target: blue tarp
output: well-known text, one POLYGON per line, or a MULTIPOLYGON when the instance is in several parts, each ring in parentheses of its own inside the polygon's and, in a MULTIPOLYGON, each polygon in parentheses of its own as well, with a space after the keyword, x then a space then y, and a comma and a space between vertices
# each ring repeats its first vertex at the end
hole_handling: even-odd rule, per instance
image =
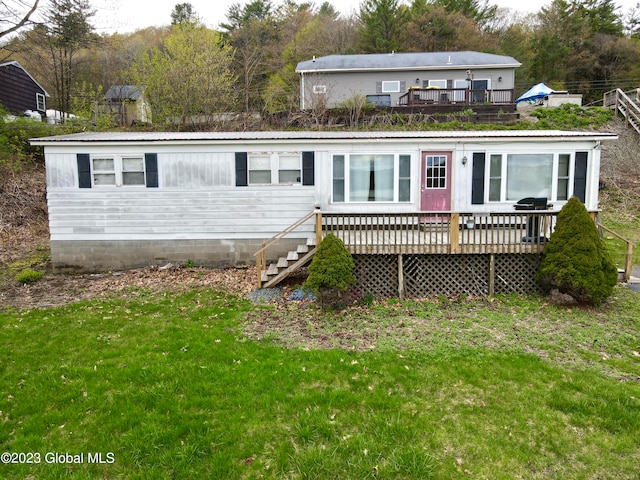
MULTIPOLYGON (((545 97, 551 94, 557 92, 552 89, 543 83, 539 83, 526 92, 517 99, 516 98, 515 104, 523 101, 534 101, 545 97)), ((561 93, 566 93, 565 91, 561 93)))

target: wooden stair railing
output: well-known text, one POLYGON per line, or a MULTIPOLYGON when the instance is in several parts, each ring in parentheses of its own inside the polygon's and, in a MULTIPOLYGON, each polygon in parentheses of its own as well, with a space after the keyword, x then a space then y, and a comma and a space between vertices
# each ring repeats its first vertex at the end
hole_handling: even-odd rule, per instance
POLYGON ((287 277, 295 270, 309 262, 315 253, 318 244, 322 237, 321 216, 320 209, 317 208, 282 231, 277 234, 267 241, 261 244, 261 248, 255 254, 257 270, 257 288, 267 288, 276 285, 287 277), (315 227, 315 235, 313 239, 308 239, 306 245, 298 245, 297 249, 289 252, 286 257, 280 257, 278 262, 267 266, 267 249, 297 229, 308 221, 316 215, 315 227))
POLYGON ((613 109, 617 113, 619 112, 630 126, 640 135, 640 108, 638 105, 638 93, 637 89, 632 92, 625 92, 620 89, 616 89, 605 93, 603 101, 603 107, 613 109), (633 95, 636 100, 635 100, 629 95, 633 95))
POLYGON ((632 274, 633 264, 632 260, 634 244, 620 235, 614 231, 604 226, 605 225, 598 224, 598 227, 612 235, 625 243, 626 245, 625 263, 623 280, 626 282, 629 280, 632 274))

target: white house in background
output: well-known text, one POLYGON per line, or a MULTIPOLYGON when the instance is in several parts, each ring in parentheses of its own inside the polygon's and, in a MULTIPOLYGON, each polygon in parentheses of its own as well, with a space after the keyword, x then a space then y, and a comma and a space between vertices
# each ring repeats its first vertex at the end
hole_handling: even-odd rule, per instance
MULTIPOLYGON (((512 213, 516 202, 525 197, 545 197, 557 212, 571 195, 579 197, 590 211, 597 210, 601 142, 618 138, 611 133, 562 131, 488 131, 336 132, 299 131, 293 132, 138 132, 85 133, 32 139, 30 144, 44 147, 46 163, 52 263, 57 270, 86 270, 123 269, 167 262, 183 262, 189 259, 202 265, 252 264, 260 244, 318 208, 325 214, 407 214, 430 212, 512 213)), ((313 224, 296 232, 297 240, 314 235, 313 224)))

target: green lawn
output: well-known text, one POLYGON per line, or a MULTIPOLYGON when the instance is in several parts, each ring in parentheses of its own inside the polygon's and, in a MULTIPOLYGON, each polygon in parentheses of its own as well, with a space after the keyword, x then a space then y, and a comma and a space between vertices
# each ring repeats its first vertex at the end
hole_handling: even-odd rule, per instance
POLYGON ((636 479, 640 462, 640 296, 619 286, 613 299, 598 310, 554 307, 537 298, 512 296, 483 300, 389 302, 333 314, 320 312, 306 304, 254 306, 243 300, 205 290, 160 294, 137 291, 135 297, 80 303, 59 309, 0 312, 0 451, 29 454, 37 464, 0 464, 0 479, 109 478, 137 479, 192 478, 235 479, 428 479, 475 478, 498 479, 636 479), (76 455, 77 464, 68 463, 54 453, 76 455))

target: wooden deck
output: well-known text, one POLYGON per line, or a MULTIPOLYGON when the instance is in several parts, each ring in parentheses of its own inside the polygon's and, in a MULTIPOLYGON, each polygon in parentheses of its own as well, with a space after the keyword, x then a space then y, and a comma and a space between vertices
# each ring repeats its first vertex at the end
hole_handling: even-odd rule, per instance
POLYGON ((479 214, 446 212, 425 212, 406 214, 339 214, 325 213, 321 214, 322 236, 331 233, 339 237, 352 254, 478 254, 509 253, 524 254, 541 253, 555 224, 557 212, 541 211, 529 211, 510 214, 498 213, 479 214))
POLYGON ((460 104, 469 106, 479 104, 508 105, 513 105, 515 100, 514 89, 499 89, 475 90, 464 88, 453 88, 449 89, 429 88, 410 87, 409 91, 398 99, 398 106, 429 105, 437 105, 460 104))

